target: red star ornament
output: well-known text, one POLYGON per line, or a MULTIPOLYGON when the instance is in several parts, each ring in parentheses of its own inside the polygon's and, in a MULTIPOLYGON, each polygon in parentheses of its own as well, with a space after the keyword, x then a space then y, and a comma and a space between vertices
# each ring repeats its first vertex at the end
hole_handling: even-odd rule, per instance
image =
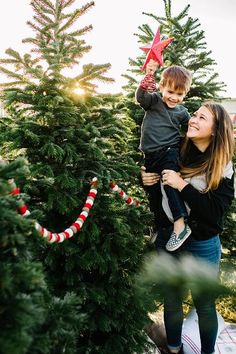
POLYGON ((154 38, 152 43, 140 48, 141 49, 147 54, 144 64, 141 70, 144 70, 148 62, 152 59, 156 61, 162 66, 163 66, 163 51, 174 39, 173 37, 162 41, 160 39, 160 28, 158 28, 157 32, 154 38))

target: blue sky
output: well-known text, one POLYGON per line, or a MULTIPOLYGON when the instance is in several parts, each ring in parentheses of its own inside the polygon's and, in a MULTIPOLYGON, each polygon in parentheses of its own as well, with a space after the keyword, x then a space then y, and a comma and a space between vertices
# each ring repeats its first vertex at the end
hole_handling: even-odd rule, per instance
MULTIPOLYGON (((122 86, 125 82, 120 75, 128 69, 128 57, 135 58, 140 52, 136 37, 133 34, 137 31, 138 25, 149 22, 155 32, 156 22, 148 20, 141 12, 152 12, 157 15, 163 15, 164 11, 163 0, 95 0, 95 6, 86 14, 80 19, 84 22, 80 25, 92 24, 94 29, 86 38, 88 44, 92 45, 92 50, 84 57, 84 62, 90 62, 97 64, 110 62, 113 65, 108 75, 114 78, 116 82, 111 85, 101 85, 100 90, 103 92, 119 92, 122 86)), ((219 80, 224 81, 227 86, 227 91, 226 95, 236 98, 235 61, 236 15, 236 0, 172 0, 172 14, 176 15, 188 4, 190 4, 189 15, 200 20, 201 27, 205 32, 208 50, 213 51, 211 56, 217 63, 215 69, 219 74, 219 80)), ((26 23, 26 21, 31 19, 33 15, 29 0, 7 0, 1 5, 0 20, 1 41, 0 42, 0 57, 4 57, 4 51, 9 47, 24 52, 28 49, 21 44, 21 40, 31 34, 30 30, 26 23)), ((79 7, 87 3, 87 1, 76 0, 75 5, 79 7)))

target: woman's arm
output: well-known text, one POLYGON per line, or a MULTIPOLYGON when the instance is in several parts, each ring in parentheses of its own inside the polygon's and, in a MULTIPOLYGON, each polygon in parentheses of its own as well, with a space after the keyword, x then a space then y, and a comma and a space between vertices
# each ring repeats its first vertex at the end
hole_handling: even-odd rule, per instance
POLYGON ((163 185, 167 185, 171 186, 171 187, 179 190, 179 193, 188 183, 181 177, 180 173, 176 172, 172 170, 167 170, 167 169, 162 171, 162 181, 163 185))
POLYGON ((191 209, 191 213, 195 215, 200 219, 212 225, 214 225, 217 221, 223 217, 226 211, 232 202, 234 198, 234 175, 230 178, 223 178, 217 189, 210 191, 206 193, 203 193, 194 188, 191 184, 186 185, 181 191, 181 196, 188 204, 191 209))
POLYGON ((234 175, 231 176, 231 178, 223 178, 221 182, 217 188, 206 193, 200 191, 195 188, 181 177, 179 173, 171 170, 163 170, 162 175, 162 180, 164 185, 168 185, 174 188, 179 190, 184 201, 187 202, 191 210, 191 214, 195 216, 199 219, 210 224, 210 225, 214 225, 217 221, 223 217, 227 209, 232 202, 234 195, 234 175))

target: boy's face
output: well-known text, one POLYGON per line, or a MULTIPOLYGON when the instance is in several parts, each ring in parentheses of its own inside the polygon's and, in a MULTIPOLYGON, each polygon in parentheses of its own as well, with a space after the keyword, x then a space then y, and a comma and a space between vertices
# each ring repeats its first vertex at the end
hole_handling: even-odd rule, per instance
POLYGON ((174 108, 179 104, 181 104, 187 92, 184 90, 178 89, 177 91, 174 87, 174 85, 164 85, 166 86, 160 85, 160 91, 162 94, 162 99, 166 104, 169 108, 174 108))

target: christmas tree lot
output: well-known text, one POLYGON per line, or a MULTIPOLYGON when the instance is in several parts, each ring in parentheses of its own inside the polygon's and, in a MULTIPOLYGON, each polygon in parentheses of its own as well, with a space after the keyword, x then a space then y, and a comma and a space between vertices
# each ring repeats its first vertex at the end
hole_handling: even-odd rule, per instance
MULTIPOLYGON (((80 28, 80 19, 95 6, 93 1, 81 6, 78 0, 32 0, 31 4, 35 16, 28 23, 32 30, 32 37, 23 39, 23 43, 30 48, 23 56, 11 48, 6 50, 7 57, 0 60, 0 72, 6 76, 1 95, 6 115, 0 118, 0 154, 6 162, 0 163, 1 277, 1 316, 0 354, 90 354, 152 353, 153 347, 148 340, 144 328, 150 321, 148 313, 156 311, 156 302, 161 299, 162 293, 156 289, 177 282, 181 283, 180 268, 170 278, 168 260, 161 260, 163 267, 163 278, 160 282, 152 273, 153 269, 143 276, 146 253, 153 249, 145 238, 152 220, 145 195, 140 183, 140 155, 138 148, 139 131, 143 112, 134 101, 134 92, 143 74, 140 70, 144 60, 144 55, 130 61, 132 74, 127 74, 126 95, 97 94, 97 81, 108 83, 114 80, 107 76, 110 67, 110 63, 97 65, 90 63, 81 66, 80 60, 92 48, 84 41, 84 36, 93 29, 91 25, 80 28), (74 77, 67 75, 67 69, 78 68, 74 77), (84 94, 79 95, 74 92, 78 88, 83 90, 84 94), (153 289, 153 280, 157 285, 153 289)), ((217 75, 211 67, 216 63, 211 59, 198 21, 188 17, 188 6, 176 18, 171 15, 171 1, 164 1, 166 18, 150 14, 154 21, 154 31, 147 24, 139 27, 138 41, 145 44, 150 42, 157 27, 161 24, 161 33, 167 37, 175 37, 173 44, 165 52, 165 67, 173 64, 184 65, 194 73, 193 85, 186 99, 186 105, 191 113, 204 100, 210 98, 218 99, 220 90, 224 88, 224 84, 217 82, 217 75)), ((232 209, 227 217, 226 244, 231 253, 235 252, 235 242, 230 235, 234 225, 232 209)), ((228 294, 229 290, 214 283, 218 292, 228 294)), ((231 299, 235 298, 234 293, 230 292, 231 299)))

